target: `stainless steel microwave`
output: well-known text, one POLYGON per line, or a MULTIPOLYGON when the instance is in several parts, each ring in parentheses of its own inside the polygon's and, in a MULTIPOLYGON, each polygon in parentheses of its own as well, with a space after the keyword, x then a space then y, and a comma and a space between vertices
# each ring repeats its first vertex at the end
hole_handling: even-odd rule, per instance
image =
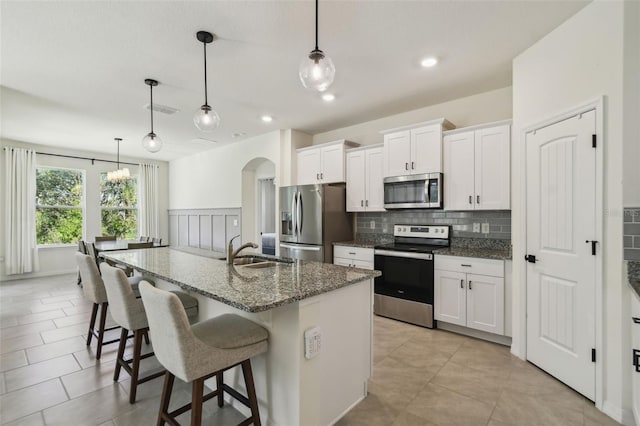
POLYGON ((443 173, 430 173, 428 174, 410 175, 384 178, 384 209, 400 209, 419 208, 442 209, 443 205, 442 193, 443 191, 443 173))

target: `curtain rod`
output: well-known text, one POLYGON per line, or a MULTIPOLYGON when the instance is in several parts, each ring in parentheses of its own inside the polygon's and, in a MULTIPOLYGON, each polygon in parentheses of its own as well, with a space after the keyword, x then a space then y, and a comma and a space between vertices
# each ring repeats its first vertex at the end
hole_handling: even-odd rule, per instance
MULTIPOLYGON (((36 154, 41 155, 45 155, 49 156, 69 158, 76 159, 87 160, 91 161, 92 165, 93 165, 95 161, 103 162, 108 163, 117 163, 117 161, 93 158, 77 156, 58 154, 40 152, 36 152, 36 154)), ((119 163, 127 165, 138 166, 140 163, 133 163, 120 161, 119 163)))

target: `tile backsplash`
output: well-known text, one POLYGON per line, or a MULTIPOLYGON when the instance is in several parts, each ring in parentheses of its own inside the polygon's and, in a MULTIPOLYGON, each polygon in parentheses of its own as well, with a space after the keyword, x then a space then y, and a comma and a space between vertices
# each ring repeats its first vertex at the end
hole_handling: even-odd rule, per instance
POLYGON ((423 210, 415 210, 398 210, 383 212, 365 212, 356 214, 356 233, 359 238, 370 239, 386 235, 391 236, 393 232, 393 225, 402 224, 452 225, 452 238, 482 238, 511 240, 511 210, 497 211, 457 211, 423 210), (473 232, 474 223, 478 224, 481 231, 483 224, 489 227, 489 233, 473 232))
POLYGON ((624 249, 624 260, 640 261, 640 208, 624 208, 624 229, 623 233, 624 249))

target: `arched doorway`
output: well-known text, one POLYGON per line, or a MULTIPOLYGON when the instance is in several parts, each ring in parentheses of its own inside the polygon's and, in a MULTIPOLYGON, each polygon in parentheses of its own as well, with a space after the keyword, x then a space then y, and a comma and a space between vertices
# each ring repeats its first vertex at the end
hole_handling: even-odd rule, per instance
POLYGON ((259 245, 259 252, 270 254, 275 254, 277 231, 276 213, 277 205, 277 196, 275 176, 276 172, 275 162, 261 157, 252 159, 243 167, 242 174, 242 242, 253 242, 259 245))

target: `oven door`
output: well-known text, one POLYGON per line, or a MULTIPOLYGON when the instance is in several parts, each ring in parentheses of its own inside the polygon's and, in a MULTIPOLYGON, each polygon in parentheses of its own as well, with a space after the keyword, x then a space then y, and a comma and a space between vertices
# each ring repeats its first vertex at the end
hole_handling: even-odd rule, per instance
POLYGON ((382 272, 382 276, 375 278, 375 293, 382 295, 415 301, 432 305, 434 297, 434 268, 433 255, 429 253, 417 253, 376 249, 374 253, 375 269, 382 272))

